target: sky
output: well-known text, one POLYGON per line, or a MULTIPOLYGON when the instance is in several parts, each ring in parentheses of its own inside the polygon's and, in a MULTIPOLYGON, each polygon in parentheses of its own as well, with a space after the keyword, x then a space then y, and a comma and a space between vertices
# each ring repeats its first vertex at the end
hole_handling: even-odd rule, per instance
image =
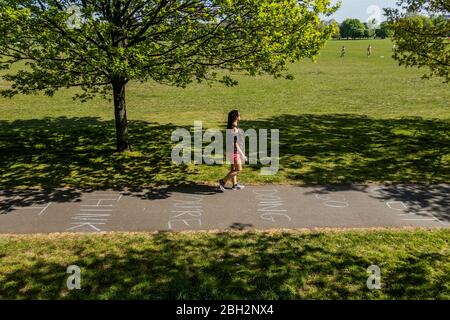
MULTIPOLYGON (((331 17, 340 22, 341 22, 347 18, 357 18, 363 22, 367 22, 371 17, 375 18, 379 22, 385 21, 385 17, 383 17, 383 8, 390 7, 395 7, 397 0, 341 0, 341 6, 339 10, 331 17)), ((338 0, 333 0, 335 4, 338 0)))

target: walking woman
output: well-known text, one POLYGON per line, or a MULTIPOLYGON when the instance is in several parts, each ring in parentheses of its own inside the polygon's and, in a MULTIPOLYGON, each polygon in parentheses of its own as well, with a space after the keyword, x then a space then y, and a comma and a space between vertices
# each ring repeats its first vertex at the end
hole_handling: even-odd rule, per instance
POLYGON ((237 180, 237 176, 242 170, 242 162, 248 161, 239 144, 238 137, 239 130, 238 128, 238 124, 240 120, 240 112, 237 110, 232 110, 228 115, 227 134, 231 134, 233 139, 233 154, 227 154, 227 160, 231 162, 231 169, 229 173, 221 180, 219 180, 219 187, 224 193, 226 184, 230 179, 232 183, 232 190, 239 190, 244 188, 244 186, 239 184, 237 180))

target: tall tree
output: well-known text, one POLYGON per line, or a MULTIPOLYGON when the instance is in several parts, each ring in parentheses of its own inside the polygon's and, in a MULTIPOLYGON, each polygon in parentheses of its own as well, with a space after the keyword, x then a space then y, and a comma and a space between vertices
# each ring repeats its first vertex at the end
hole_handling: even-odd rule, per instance
POLYGON ((348 39, 350 38, 357 39, 355 38, 360 38, 364 36, 365 27, 363 23, 358 19, 345 19, 340 26, 341 36, 348 39))
POLYGON ((325 21, 326 25, 331 26, 329 25, 334 25, 334 32, 332 34, 332 38, 335 39, 339 39, 341 38, 340 31, 340 24, 334 19, 330 19, 332 20, 325 21))
POLYGON ((378 21, 374 18, 369 21, 365 23, 364 24, 365 29, 364 32, 364 37, 367 38, 374 38, 376 33, 376 30, 379 25, 378 21))
POLYGON ((398 5, 402 9, 385 9, 391 27, 393 32, 393 39, 397 45, 394 57, 402 65, 409 67, 427 67, 430 71, 423 76, 426 78, 437 76, 442 77, 446 83, 450 82, 450 7, 450 2, 447 0, 399 0, 398 5))
POLYGON ((7 74, 4 78, 12 83, 11 89, 1 90, 4 96, 41 91, 50 96, 59 89, 76 86, 83 90, 76 97, 84 101, 98 94, 108 97, 113 96, 116 128, 117 151, 130 150, 126 109, 126 86, 132 80, 144 82, 150 80, 160 83, 184 87, 194 81, 221 82, 227 85, 235 85, 236 81, 228 75, 220 77, 217 69, 240 70, 250 75, 270 74, 276 77, 287 76, 287 64, 308 57, 315 57, 333 32, 334 27, 325 25, 319 18, 331 14, 338 8, 326 0, 91 0, 0 0, 0 64, 4 69, 20 61, 26 61, 26 67, 14 74, 7 74))
POLYGON ((388 22, 386 21, 385 21, 380 24, 379 28, 376 29, 376 36, 383 39, 387 38, 392 37, 393 33, 393 32, 388 22))

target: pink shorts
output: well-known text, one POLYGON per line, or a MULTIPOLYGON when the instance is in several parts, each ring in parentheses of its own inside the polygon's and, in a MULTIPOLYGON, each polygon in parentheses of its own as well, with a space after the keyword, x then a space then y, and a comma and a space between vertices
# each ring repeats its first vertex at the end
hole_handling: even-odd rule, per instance
POLYGON ((227 154, 227 160, 233 164, 237 163, 240 164, 242 163, 240 155, 237 153, 233 153, 235 154, 227 154))
POLYGON ((233 163, 236 164, 242 164, 241 156, 238 154, 233 154, 233 163))

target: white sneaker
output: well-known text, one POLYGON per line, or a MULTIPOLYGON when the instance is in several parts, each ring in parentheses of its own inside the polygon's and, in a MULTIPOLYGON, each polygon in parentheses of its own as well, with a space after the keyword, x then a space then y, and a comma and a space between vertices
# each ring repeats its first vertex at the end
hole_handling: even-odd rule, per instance
POLYGON ((219 180, 219 187, 223 193, 224 191, 225 193, 225 182, 223 180, 219 180))
POLYGON ((245 186, 239 184, 235 184, 234 186, 233 184, 232 190, 241 190, 245 188, 245 186))

